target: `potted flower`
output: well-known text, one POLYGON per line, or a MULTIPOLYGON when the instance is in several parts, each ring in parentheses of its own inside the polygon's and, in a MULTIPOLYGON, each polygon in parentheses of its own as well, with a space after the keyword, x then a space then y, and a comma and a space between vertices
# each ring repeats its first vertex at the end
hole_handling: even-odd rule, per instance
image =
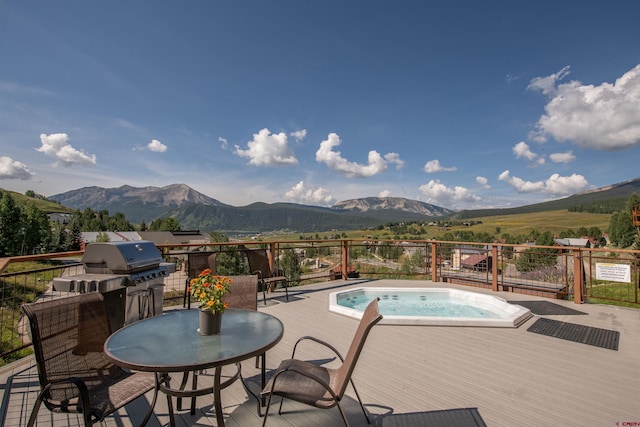
POLYGON ((200 313, 199 332, 203 335, 219 334, 222 320, 222 314, 229 305, 223 301, 224 295, 230 292, 229 286, 231 283, 231 278, 213 274, 212 269, 205 269, 196 277, 190 280, 188 291, 200 304, 200 313))

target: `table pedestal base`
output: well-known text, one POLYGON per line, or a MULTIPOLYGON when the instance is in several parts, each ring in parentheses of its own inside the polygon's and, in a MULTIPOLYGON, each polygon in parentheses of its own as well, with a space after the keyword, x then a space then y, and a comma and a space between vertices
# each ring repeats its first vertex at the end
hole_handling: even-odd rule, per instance
POLYGON ((179 402, 183 398, 192 398, 191 411, 191 415, 195 414, 195 398, 198 396, 213 394, 214 398, 214 406, 216 415, 217 425, 221 427, 225 426, 220 395, 220 391, 235 382, 240 376, 239 370, 230 377, 222 381, 222 367, 215 367, 214 382, 213 387, 197 388, 197 373, 191 372, 193 376, 193 389, 187 391, 185 388, 189 372, 186 372, 181 383, 180 388, 175 389, 170 386, 170 378, 168 374, 156 374, 157 384, 157 389, 167 395, 167 400, 171 427, 175 427, 175 416, 173 406, 172 397, 177 397, 179 402))

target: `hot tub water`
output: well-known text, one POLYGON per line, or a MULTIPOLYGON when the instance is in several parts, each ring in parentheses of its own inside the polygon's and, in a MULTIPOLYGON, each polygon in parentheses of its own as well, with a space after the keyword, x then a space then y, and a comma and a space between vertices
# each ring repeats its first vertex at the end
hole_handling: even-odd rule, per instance
POLYGON ((471 326, 516 327, 531 316, 531 312, 526 308, 516 305, 507 303, 504 299, 484 294, 453 289, 439 288, 358 288, 349 290, 335 292, 330 295, 330 311, 356 318, 360 318, 364 309, 373 298, 380 297, 379 308, 383 318, 381 323, 393 324, 435 325, 448 326, 471 326))

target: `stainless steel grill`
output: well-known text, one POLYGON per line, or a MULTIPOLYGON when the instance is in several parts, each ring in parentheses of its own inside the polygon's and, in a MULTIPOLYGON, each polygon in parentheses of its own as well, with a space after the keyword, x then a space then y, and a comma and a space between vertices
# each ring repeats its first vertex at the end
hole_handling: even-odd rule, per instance
POLYGON ((84 266, 85 274, 55 278, 53 282, 54 289, 58 291, 80 293, 97 291, 103 294, 113 330, 146 317, 162 314, 164 279, 169 273, 160 253, 151 241, 127 241, 125 242, 98 242, 87 245, 82 260, 84 266))

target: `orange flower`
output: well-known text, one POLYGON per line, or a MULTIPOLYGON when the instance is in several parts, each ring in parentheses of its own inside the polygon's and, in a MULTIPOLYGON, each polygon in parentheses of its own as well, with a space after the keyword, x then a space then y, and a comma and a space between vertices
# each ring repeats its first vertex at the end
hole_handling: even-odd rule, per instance
POLYGON ((196 277, 190 280, 188 288, 188 292, 199 301, 201 309, 209 310, 214 313, 222 312, 230 306, 223 300, 224 295, 230 292, 229 285, 231 282, 231 278, 218 275, 214 275, 210 269, 205 269, 196 277))

